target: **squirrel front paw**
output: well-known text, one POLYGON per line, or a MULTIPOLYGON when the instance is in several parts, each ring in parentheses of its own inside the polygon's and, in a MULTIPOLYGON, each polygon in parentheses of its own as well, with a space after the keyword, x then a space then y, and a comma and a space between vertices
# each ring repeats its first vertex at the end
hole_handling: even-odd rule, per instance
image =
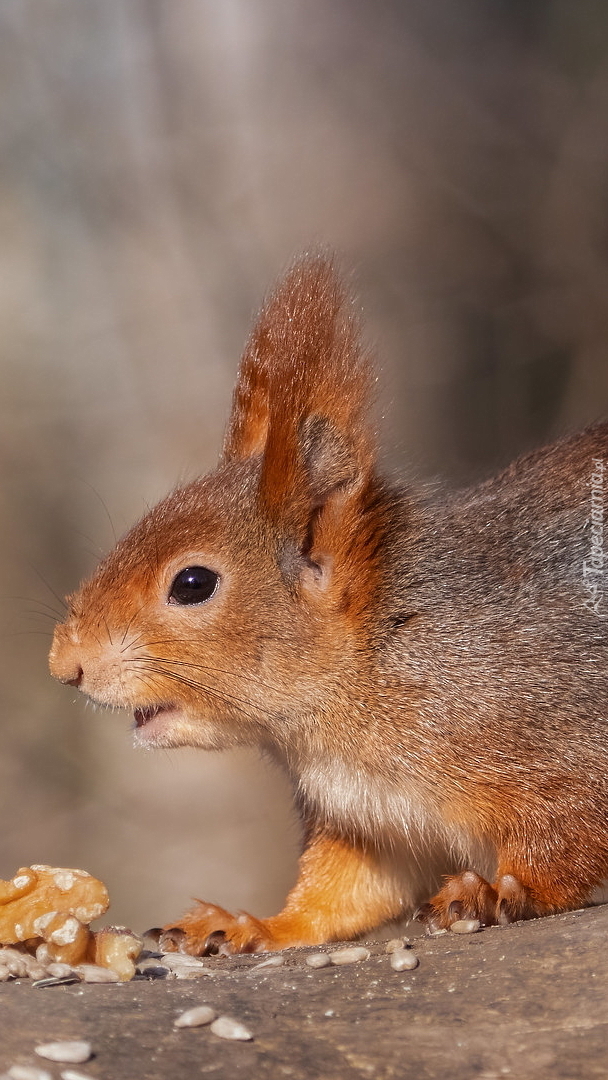
POLYGON ((419 908, 416 914, 417 921, 423 922, 429 932, 449 928, 454 922, 464 919, 478 919, 482 925, 504 924, 529 918, 545 913, 545 908, 535 904, 525 886, 512 874, 503 874, 493 886, 475 872, 469 870, 448 877, 440 891, 426 904, 419 908))
POLYGON ((197 956, 209 955, 213 953, 227 954, 266 951, 274 947, 271 935, 261 921, 243 912, 234 916, 219 906, 198 901, 196 906, 174 923, 167 924, 162 931, 159 944, 165 952, 182 952, 197 956))

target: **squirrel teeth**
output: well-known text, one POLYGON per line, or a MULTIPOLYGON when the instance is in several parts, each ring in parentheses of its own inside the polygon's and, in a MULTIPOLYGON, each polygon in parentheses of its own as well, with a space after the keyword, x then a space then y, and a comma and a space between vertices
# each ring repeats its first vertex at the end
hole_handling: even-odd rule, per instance
POLYGON ((134 715, 136 727, 142 727, 156 717, 161 712, 166 710, 167 706, 157 705, 153 706, 147 706, 134 709, 134 715))

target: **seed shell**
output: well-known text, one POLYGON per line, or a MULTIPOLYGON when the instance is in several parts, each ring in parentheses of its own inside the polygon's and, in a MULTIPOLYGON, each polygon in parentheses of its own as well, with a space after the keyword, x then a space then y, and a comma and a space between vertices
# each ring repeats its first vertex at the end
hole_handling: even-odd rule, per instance
POLYGON ((306 965, 312 968, 317 969, 323 968, 331 965, 332 961, 328 953, 314 953, 307 956, 305 961, 306 965))
POLYGON ((460 934, 471 934, 479 931, 481 926, 480 920, 476 919, 465 919, 463 920, 458 920, 451 924, 450 928, 453 933, 460 934))
POLYGON ((41 1045, 35 1048, 35 1052, 40 1056, 48 1060, 63 1063, 82 1063, 90 1059, 92 1052, 91 1043, 84 1041, 72 1040, 74 1041, 56 1042, 41 1045))
POLYGON ((205 1005, 201 1005, 189 1009, 180 1014, 174 1021, 174 1027, 180 1028, 189 1027, 197 1027, 209 1024, 216 1018, 217 1014, 215 1010, 209 1006, 205 1005))
POLYGON ((369 950, 363 947, 348 947, 329 954, 331 964, 339 966, 355 963, 369 959, 370 955, 369 950))
POLYGON ((392 953, 390 959, 390 965, 392 969, 396 971, 411 970, 415 969, 419 964, 419 960, 416 954, 410 950, 402 949, 395 949, 392 953))
POLYGON ((249 1041, 253 1039, 253 1035, 244 1025, 230 1017, 226 1016, 219 1016, 211 1025, 210 1030, 218 1037, 229 1040, 245 1041, 249 1041))
POLYGON ((14 1065, 10 1067, 5 1075, 10 1080, 52 1080, 51 1074, 47 1070, 33 1066, 14 1065))
POLYGON ((253 966, 255 970, 263 968, 278 968, 284 965, 286 959, 281 955, 275 955, 253 966))

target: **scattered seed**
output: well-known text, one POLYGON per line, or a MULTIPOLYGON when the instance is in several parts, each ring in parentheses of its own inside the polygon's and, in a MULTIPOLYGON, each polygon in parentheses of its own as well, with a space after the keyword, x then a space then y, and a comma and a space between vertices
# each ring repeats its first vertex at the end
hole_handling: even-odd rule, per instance
POLYGON ((409 938, 405 937, 392 939, 386 942, 384 953, 390 954, 398 950, 403 949, 406 944, 409 944, 409 938))
POLYGON ((57 978, 61 978, 72 974, 73 970, 68 964, 60 962, 51 962, 47 967, 46 971, 47 975, 57 978))
POLYGON ((230 1017, 226 1016, 219 1016, 211 1025, 210 1030, 217 1036, 224 1039, 243 1041, 249 1041, 253 1039, 252 1033, 242 1024, 230 1017))
POLYGON ((254 969, 269 968, 278 968, 284 965, 286 959, 281 955, 275 955, 255 965, 253 965, 254 969))
POLYGON ((15 948, 5 947, 0 950, 0 964, 8 970, 9 974, 16 978, 24 978, 28 977, 30 962, 36 963, 34 958, 22 952, 15 948))
POLYGON ((5 1076, 11 1080, 52 1080, 51 1074, 47 1070, 39 1068, 35 1066, 28 1066, 14 1065, 9 1068, 5 1076))
POLYGON ((427 926, 425 932, 426 936, 431 937, 435 937, 442 936, 448 933, 448 929, 432 929, 427 926))
POLYGON ((369 950, 363 947, 351 947, 335 951, 329 955, 331 964, 340 966, 358 962, 369 959, 370 955, 369 950))
POLYGON ((451 931, 458 934, 471 934, 479 931, 481 926, 480 920, 476 919, 465 919, 461 920, 458 920, 451 924, 451 931))
POLYGON ((329 954, 325 953, 314 953, 307 956, 305 962, 309 967, 317 969, 332 965, 331 964, 331 960, 329 954))
POLYGON ((35 988, 43 988, 66 985, 77 983, 81 981, 81 976, 73 970, 69 975, 54 977, 53 976, 34 981, 31 985, 35 988))
POLYGON ((85 983, 115 983, 120 981, 120 977, 118 973, 112 969, 93 964, 80 964, 73 969, 77 973, 85 983))
POLYGON ((92 1052, 91 1044, 89 1042, 73 1040, 75 1041, 56 1042, 45 1044, 35 1048, 35 1052, 40 1056, 48 1060, 63 1063, 82 1063, 90 1059, 92 1052))
POLYGON ((180 953, 164 953, 161 963, 163 968, 166 968, 169 975, 173 978, 201 978, 207 975, 213 976, 218 973, 204 967, 203 962, 192 956, 185 956, 180 953))
POLYGON ((39 980, 47 976, 47 968, 36 962, 29 967, 28 973, 28 977, 32 980, 39 980))
POLYGON ((159 961, 150 958, 138 964, 136 968, 136 973, 149 979, 150 980, 164 978, 171 974, 170 970, 167 966, 163 966, 159 961))
POLYGON ((415 969, 419 964, 418 956, 412 951, 401 948, 393 951, 390 958, 390 964, 392 969, 396 971, 411 970, 415 969))
POLYGON ((208 968, 201 959, 184 954, 176 953, 167 953, 162 955, 162 966, 168 968, 173 978, 180 979, 192 979, 200 977, 211 976, 217 974, 208 968))
POLYGON ((216 1018, 217 1012, 209 1006, 201 1005, 185 1011, 174 1020, 174 1026, 179 1028, 186 1027, 197 1027, 209 1024, 216 1018))

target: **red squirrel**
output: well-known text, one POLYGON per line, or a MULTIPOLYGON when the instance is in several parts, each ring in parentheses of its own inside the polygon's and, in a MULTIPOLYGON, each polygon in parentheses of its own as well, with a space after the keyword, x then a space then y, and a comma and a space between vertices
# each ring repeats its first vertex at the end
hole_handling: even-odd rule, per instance
POLYGON ((390 482, 379 473, 370 409, 375 375, 360 341, 351 303, 329 258, 305 257, 292 267, 262 310, 242 358, 221 458, 217 470, 172 492, 135 525, 69 601, 66 621, 56 627, 50 659, 51 674, 102 704, 134 710, 137 744, 148 747, 259 747, 288 772, 304 831, 298 878, 280 914, 263 919, 201 902, 165 930, 165 945, 200 955, 222 943, 222 951, 259 951, 352 938, 415 910, 430 928, 444 928, 466 916, 488 925, 572 909, 584 904, 608 873, 608 579, 602 529, 608 482, 608 422, 525 455, 496 477, 472 489, 440 497, 390 482), (436 894, 440 871, 451 871, 436 894))

